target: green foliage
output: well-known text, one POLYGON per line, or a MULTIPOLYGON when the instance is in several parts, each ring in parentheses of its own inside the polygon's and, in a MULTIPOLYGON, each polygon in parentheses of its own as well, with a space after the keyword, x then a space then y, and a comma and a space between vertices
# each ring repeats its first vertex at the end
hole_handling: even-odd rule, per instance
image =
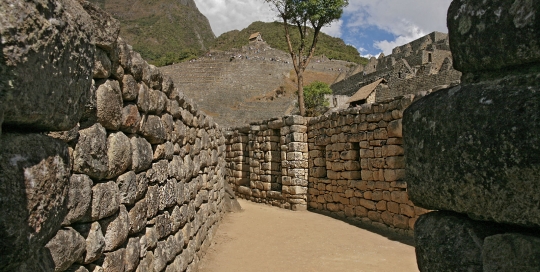
POLYGON ((136 1, 126 0, 90 0, 121 21, 120 36, 125 39, 128 44, 132 45, 135 51, 139 52, 146 61, 157 66, 167 65, 178 62, 185 61, 203 54, 215 38, 208 21, 197 9, 193 1, 159 0, 140 0, 136 1))
POLYGON ((332 94, 332 91, 328 84, 318 81, 316 81, 308 85, 303 87, 304 98, 306 110, 306 115, 311 117, 318 116, 326 112, 329 106, 329 102, 324 98, 324 95, 332 94))
MULTIPOLYGON (((232 48, 239 48, 249 44, 249 36, 256 32, 260 32, 264 40, 273 48, 288 52, 288 47, 285 39, 283 24, 279 22, 273 22, 267 23, 258 21, 251 24, 246 28, 240 31, 236 30, 224 33, 216 39, 212 47, 216 49, 226 51, 232 48)), ((368 60, 360 56, 359 52, 352 46, 346 45, 342 39, 338 38, 332 37, 324 33, 320 33, 316 50, 314 56, 320 56, 324 55, 330 59, 342 60, 356 63, 367 64, 368 60)), ((300 39, 299 31, 292 31, 290 36, 294 47, 298 47, 300 39)), ((313 34, 313 28, 308 29, 308 37, 313 34)))

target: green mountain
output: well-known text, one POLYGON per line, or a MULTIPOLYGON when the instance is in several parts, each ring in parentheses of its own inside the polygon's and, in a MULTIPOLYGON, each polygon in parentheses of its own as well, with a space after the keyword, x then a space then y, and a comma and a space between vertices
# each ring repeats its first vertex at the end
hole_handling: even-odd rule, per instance
POLYGON ((160 66, 196 57, 207 51, 215 38, 208 20, 197 8, 193 0, 89 0, 118 19, 121 23, 121 36, 146 60, 153 64, 160 66))
MULTIPOLYGON (((283 25, 279 22, 275 22, 267 23, 258 21, 253 23, 241 31, 235 30, 224 33, 217 38, 212 46, 212 49, 222 50, 226 51, 232 48, 240 48, 248 44, 249 36, 254 33, 260 32, 264 41, 273 48, 279 49, 288 53, 288 47, 285 39, 283 25)), ((338 38, 332 37, 324 33, 320 33, 315 53, 318 56, 324 55, 329 58, 343 60, 357 63, 366 64, 368 60, 360 55, 354 46, 346 45, 342 39, 338 38)), ((299 35, 294 26, 291 26, 291 38, 293 44, 297 44, 299 40, 299 35)))

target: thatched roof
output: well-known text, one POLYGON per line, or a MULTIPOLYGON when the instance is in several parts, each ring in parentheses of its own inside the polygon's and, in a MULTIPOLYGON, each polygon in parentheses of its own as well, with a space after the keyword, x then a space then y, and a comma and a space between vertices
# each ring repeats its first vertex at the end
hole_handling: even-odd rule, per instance
POLYGON ((256 39, 260 34, 260 32, 256 32, 256 33, 251 34, 249 38, 249 40, 256 39))
POLYGON ((375 89, 380 83, 386 83, 386 79, 382 78, 374 82, 364 86, 357 91, 346 103, 350 103, 358 101, 367 99, 369 96, 375 89))

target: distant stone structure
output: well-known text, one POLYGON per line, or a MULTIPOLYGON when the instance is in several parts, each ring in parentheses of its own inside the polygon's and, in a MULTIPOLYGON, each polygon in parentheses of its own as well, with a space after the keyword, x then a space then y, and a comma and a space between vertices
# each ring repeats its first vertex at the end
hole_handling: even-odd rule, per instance
POLYGON ((404 45, 394 48, 392 54, 388 56, 381 54, 378 58, 372 57, 366 65, 360 65, 345 79, 335 83, 331 87, 335 95, 355 96, 355 99, 336 105, 337 108, 345 108, 352 104, 380 102, 393 97, 425 91, 429 92, 438 89, 459 84, 461 73, 452 67, 452 56, 450 51, 448 35, 440 32, 432 32, 430 34, 404 45), (384 78, 384 82, 378 81, 384 78))
POLYGON ((252 42, 261 42, 263 41, 262 36, 260 32, 256 32, 256 33, 251 34, 249 38, 249 41, 252 42))

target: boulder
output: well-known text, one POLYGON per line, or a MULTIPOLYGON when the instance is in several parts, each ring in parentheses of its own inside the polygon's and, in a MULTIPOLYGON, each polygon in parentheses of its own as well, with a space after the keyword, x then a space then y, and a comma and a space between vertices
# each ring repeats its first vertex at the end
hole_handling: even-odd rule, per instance
POLYGON ((68 213, 65 218, 63 224, 65 225, 69 225, 75 222, 82 220, 89 210, 91 205, 92 193, 92 186, 93 182, 87 175, 79 174, 75 174, 70 177, 69 185, 69 189, 67 197, 67 205, 68 213))
POLYGON ((106 177, 108 170, 107 143, 107 134, 105 128, 100 124, 94 124, 93 126, 79 131, 79 139, 75 147, 73 154, 74 159, 73 164, 73 168, 74 172, 84 174, 96 179, 102 179, 106 177))
POLYGON ((91 17, 92 37, 92 42, 98 47, 106 51, 110 55, 113 51, 117 44, 118 37, 120 30, 120 22, 112 17, 111 15, 90 2, 81 0, 77 0, 91 17))
POLYGON ((105 244, 104 251, 111 251, 115 250, 124 244, 127 239, 130 227, 128 213, 124 205, 120 205, 119 212, 115 215, 104 219, 99 222, 104 233, 105 240, 105 244))
POLYGON ((34 131, 67 131, 76 125, 83 113, 85 104, 88 99, 93 72, 95 47, 92 41, 92 20, 78 2, 69 0, 41 0, 37 2, 29 2, 18 0, 8 0, 0 2, 0 73, 0 92, 2 99, 0 106, 4 112, 4 127, 24 128, 34 131))
POLYGON ((484 241, 483 250, 483 271, 487 272, 510 271, 540 271, 540 237, 515 233, 507 233, 487 237, 484 241))
POLYGON ((474 221, 462 215, 449 212, 430 212, 419 217, 414 228, 415 248, 418 267, 420 271, 483 271, 482 251, 483 249, 484 238, 504 231, 495 224, 483 222, 474 221))
POLYGON ((111 74, 112 65, 111 61, 107 55, 107 53, 103 50, 99 48, 96 48, 96 50, 94 58, 94 63, 93 78, 96 79, 104 79, 108 78, 111 74))
POLYGON ((0 249, 0 269, 5 271, 12 270, 20 263, 30 258, 52 238, 60 228, 65 216, 68 212, 65 202, 69 191, 70 160, 67 143, 39 134, 22 134, 2 133, 0 140, 0 215, 0 237, 2 237, 2 245, 0 249))
POLYGON ((134 171, 131 171, 119 176, 116 181, 118 185, 120 196, 120 203, 127 205, 133 205, 137 199, 137 177, 134 171))
POLYGON ((140 240, 138 237, 134 237, 129 239, 127 244, 126 246, 124 262, 125 260, 125 271, 128 272, 132 272, 136 270, 139 263, 140 247, 140 240))
POLYGON ((139 201, 130 209, 128 214, 130 226, 129 233, 131 235, 136 234, 143 231, 145 229, 147 221, 147 210, 146 199, 143 199, 139 201))
POLYGON ((55 266, 54 271, 64 271, 70 267, 74 263, 82 257, 86 249, 85 244, 85 239, 76 231, 72 228, 68 228, 60 229, 54 237, 47 243, 45 247, 49 250, 54 262, 55 266))
POLYGON ((472 218, 526 226, 540 227, 540 162, 537 157, 540 152, 540 123, 537 116, 540 111, 540 86, 537 75, 522 75, 460 86, 435 92, 417 101, 405 110, 403 122, 404 145, 406 152, 406 177, 410 199, 418 206, 435 210, 450 210, 467 214, 472 218))
POLYGON ((137 173, 145 170, 151 167, 153 155, 152 145, 145 139, 138 136, 134 136, 130 138, 132 153, 132 165, 131 169, 137 173))
POLYGON ((143 116, 143 120, 141 124, 141 134, 152 144, 160 144, 166 142, 166 131, 161 118, 155 115, 149 115, 144 117, 143 116))
POLYGON ((91 220, 93 221, 102 219, 110 216, 114 214, 118 211, 120 203, 120 196, 118 186, 114 181, 110 181, 105 183, 99 183, 93 186, 92 191, 92 201, 90 214, 90 218, 86 218, 88 222, 91 220))
POLYGON ((113 252, 108 252, 104 254, 103 263, 103 270, 104 272, 109 271, 125 271, 125 253, 126 249, 125 248, 121 248, 113 252))
MULTIPOLYGON (((473 74, 488 73, 504 68, 510 68, 525 64, 540 64, 540 6, 537 2, 530 0, 489 0, 485 1, 465 0, 452 1, 448 12, 447 23, 449 31, 451 49, 455 68, 464 73, 463 80, 470 81, 474 78, 473 74)), ((509 69, 499 72, 500 77, 507 73, 509 69)))
POLYGON ((141 118, 138 108, 135 104, 128 104, 122 108, 122 121, 119 129, 127 133, 137 133, 140 124, 141 118))
MULTIPOLYGON (((110 179, 116 177, 124 172, 131 167, 132 159, 132 155, 130 139, 122 132, 116 132, 110 134, 107 140, 107 144, 108 166, 108 174, 106 178, 110 179)), ((134 172, 132 176, 135 176, 134 172)))
POLYGON ((125 75, 124 75, 121 83, 122 87, 122 97, 124 101, 132 101, 136 99, 139 91, 139 87, 136 81, 132 75, 128 74, 127 74, 125 75))
POLYGON ((98 221, 92 223, 84 224, 80 224, 75 226, 76 230, 85 238, 85 251, 84 258, 82 258, 82 262, 86 264, 91 263, 101 258, 105 245, 105 241, 101 227, 98 221))
POLYGON ((96 102, 97 108, 96 113, 98 122, 103 125, 106 129, 113 130, 118 130, 122 122, 122 108, 123 110, 122 93, 118 81, 114 80, 107 80, 99 86, 96 92, 96 102))

